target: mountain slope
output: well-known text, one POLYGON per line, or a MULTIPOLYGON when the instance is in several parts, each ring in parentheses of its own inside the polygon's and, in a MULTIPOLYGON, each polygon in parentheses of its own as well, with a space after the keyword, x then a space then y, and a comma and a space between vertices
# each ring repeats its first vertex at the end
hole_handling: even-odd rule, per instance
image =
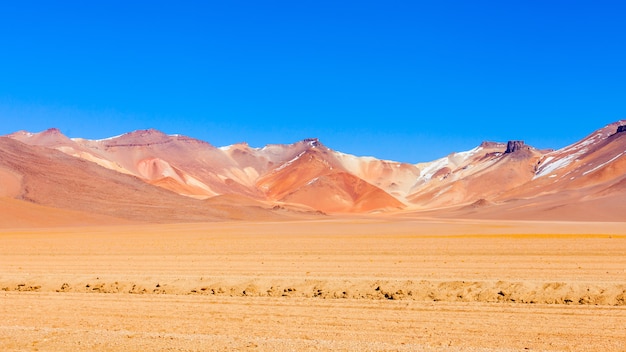
POLYGON ((546 154, 541 160, 534 180, 536 184, 543 186, 546 192, 554 192, 569 189, 578 189, 595 186, 608 187, 623 180, 626 173, 626 131, 622 130, 618 132, 619 127, 623 125, 626 121, 621 121, 609 125, 597 131, 580 141, 562 149, 546 154))
POLYGON ((284 202, 283 198, 289 194, 289 201, 323 211, 341 212, 366 211, 401 207, 403 204, 388 194, 346 170, 336 158, 336 152, 330 150, 313 138, 289 145, 269 145, 263 148, 252 148, 243 144, 218 149, 208 143, 180 135, 168 135, 155 130, 141 130, 102 140, 69 139, 54 128, 40 133, 16 132, 9 137, 28 144, 52 148, 82 159, 94 162, 106 168, 138 177, 148 183, 190 197, 204 199, 221 195, 234 194, 273 203, 284 202), (325 175, 323 164, 333 165, 335 170, 329 173, 342 171, 346 172, 345 178, 354 180, 334 186, 345 195, 320 202, 314 197, 308 200, 302 194, 295 196, 297 188, 305 185, 315 177, 325 175), (361 186, 349 189, 353 183, 361 186), (320 161, 317 166, 313 160, 320 161))
POLYGON ((499 143, 484 142, 478 147, 463 153, 454 153, 447 157, 424 166, 425 173, 421 177, 413 192, 406 198, 415 206, 423 208, 444 207, 453 205, 470 203, 485 198, 490 199, 495 197, 504 191, 526 183, 532 179, 536 162, 541 156, 541 152, 518 141, 517 148, 508 149, 506 145, 499 143))
MULTIPOLYGON (((0 137, 0 167, 4 179, 11 179, 9 187, 3 188, 2 196, 50 207, 103 215, 111 217, 146 222, 178 222, 228 219, 232 216, 227 210, 207 206, 206 202, 189 198, 148 184, 135 177, 104 168, 92 162, 86 161, 49 148, 28 145, 5 137, 0 137)), ((273 214, 268 210, 256 208, 252 211, 273 214)))
POLYGON ((448 216, 455 216, 487 218, 512 218, 517 219, 622 221, 626 220, 626 128, 620 126, 626 125, 626 121, 618 121, 596 131, 580 141, 555 151, 544 153, 537 162, 532 179, 515 187, 503 189, 497 196, 492 198, 492 202, 483 207, 464 207, 454 210, 450 210, 448 216))
POLYGON ((384 209, 397 209, 404 207, 402 203, 381 189, 350 173, 343 167, 332 151, 318 143, 314 143, 311 147, 262 177, 257 182, 257 187, 265 192, 266 196, 270 199, 285 202, 303 204, 325 212, 365 212, 384 209))
POLYGON ((242 218, 252 209, 261 217, 283 216, 283 211, 341 213, 397 212, 479 217, 536 218, 582 216, 618 220, 624 219, 623 213, 611 209, 621 209, 626 200, 626 121, 618 121, 596 131, 580 141, 558 150, 538 150, 517 140, 507 143, 485 142, 470 151, 454 153, 432 162, 410 164, 350 155, 329 149, 316 139, 308 139, 288 145, 271 144, 261 148, 253 148, 244 143, 218 148, 206 142, 179 135, 168 135, 155 130, 141 130, 102 140, 70 139, 53 129, 37 133, 20 131, 3 138, 0 168, 0 197, 15 198, 64 209, 91 209, 96 213, 135 219, 152 208, 156 215, 150 219, 184 220, 242 218), (129 207, 132 211, 120 212, 112 211, 116 206, 129 207), (82 199, 71 191, 77 189, 88 195, 82 199), (585 212, 582 206, 594 208, 585 212), (22 148, 24 152, 10 151, 22 148))

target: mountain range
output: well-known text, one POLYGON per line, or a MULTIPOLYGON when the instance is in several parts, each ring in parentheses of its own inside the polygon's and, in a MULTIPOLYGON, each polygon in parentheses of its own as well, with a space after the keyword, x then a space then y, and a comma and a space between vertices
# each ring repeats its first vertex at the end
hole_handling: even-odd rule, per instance
POLYGON ((253 148, 244 143, 219 148, 203 141, 180 135, 168 135, 153 129, 136 131, 101 140, 69 138, 54 128, 38 133, 19 131, 0 138, 0 222, 6 226, 34 226, 40 223, 177 222, 216 221, 230 219, 280 220, 304 217, 350 216, 439 217, 490 219, 624 221, 626 214, 626 119, 604 126, 578 142, 557 150, 539 150, 520 141, 484 142, 471 150, 453 153, 434 161, 412 164, 351 155, 332 150, 316 139, 308 139, 287 145, 271 144, 261 148, 253 148))

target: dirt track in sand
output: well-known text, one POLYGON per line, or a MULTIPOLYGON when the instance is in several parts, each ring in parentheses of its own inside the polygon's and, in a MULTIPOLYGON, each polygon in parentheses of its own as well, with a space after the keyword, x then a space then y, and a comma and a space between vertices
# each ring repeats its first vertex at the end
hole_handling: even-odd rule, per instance
POLYGON ((11 350, 233 350, 504 350, 626 350, 626 231, 623 223, 570 223, 347 219, 343 220, 270 223, 237 222, 205 224, 1 230, 0 239, 0 344, 11 350))

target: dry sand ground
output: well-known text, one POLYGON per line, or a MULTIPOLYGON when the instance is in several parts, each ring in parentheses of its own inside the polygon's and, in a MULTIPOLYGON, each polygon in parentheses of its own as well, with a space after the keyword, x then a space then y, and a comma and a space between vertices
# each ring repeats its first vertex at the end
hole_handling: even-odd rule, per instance
POLYGON ((394 219, 337 219, 325 221, 265 222, 235 222, 177 225, 142 225, 0 230, 0 349, 25 351, 76 350, 105 351, 296 350, 503 351, 535 350, 562 351, 626 351, 626 223, 570 223, 394 219))

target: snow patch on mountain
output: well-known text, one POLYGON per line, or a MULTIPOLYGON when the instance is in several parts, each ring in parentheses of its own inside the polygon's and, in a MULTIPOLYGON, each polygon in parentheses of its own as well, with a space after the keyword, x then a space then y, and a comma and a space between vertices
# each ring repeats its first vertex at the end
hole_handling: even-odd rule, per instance
POLYGON ((599 165, 590 170, 583 172, 583 175, 587 175, 588 174, 596 171, 600 169, 619 158, 623 155, 624 155, 625 152, 622 152, 606 162, 599 165))
POLYGON ((287 167, 296 161, 306 153, 306 150, 305 150, 290 160, 284 163, 279 167, 275 169, 275 171, 279 171, 287 167))
POLYGON ((316 177, 312 179, 306 184, 307 186, 312 184, 318 181, 319 177, 316 177))
MULTIPOLYGON (((99 142, 108 141, 113 140, 119 138, 123 136, 128 133, 124 133, 126 134, 122 134, 114 136, 101 139, 98 139, 92 141, 99 142)), ((76 138, 72 138, 72 140, 77 141, 83 140, 84 139, 76 138)))
POLYGON ((448 156, 434 161, 429 163, 417 164, 418 167, 422 166, 422 171, 419 178, 425 181, 429 181, 436 172, 445 167, 449 166, 453 166, 457 167, 464 164, 472 157, 484 149, 480 146, 478 146, 470 150, 462 152, 453 153, 448 156))
POLYGON ((587 152, 587 147, 582 149, 573 154, 567 155, 564 157, 557 159, 553 156, 548 156, 545 160, 542 166, 538 169, 533 178, 533 180, 550 174, 560 169, 564 168, 568 166, 578 158, 578 157, 587 152))
POLYGON ((422 172, 419 178, 425 181, 429 181, 436 172, 442 168, 447 166, 449 165, 449 161, 447 157, 446 157, 434 161, 428 164, 422 169, 422 172))
POLYGON ((576 156, 576 154, 573 154, 557 160, 553 162, 550 161, 554 159, 547 158, 551 160, 548 162, 544 163, 544 165, 538 170, 532 180, 551 174, 557 170, 565 167, 569 165, 576 156))
POLYGON ((454 153, 453 156, 455 159, 459 158, 463 161, 467 161, 469 158, 478 153, 483 149, 481 146, 479 146, 467 151, 454 153))

